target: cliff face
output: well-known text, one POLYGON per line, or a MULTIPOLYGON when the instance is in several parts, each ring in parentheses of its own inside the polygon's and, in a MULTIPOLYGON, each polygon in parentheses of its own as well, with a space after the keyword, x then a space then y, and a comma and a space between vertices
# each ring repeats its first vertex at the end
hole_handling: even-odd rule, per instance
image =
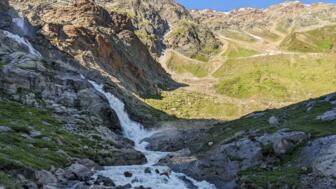
POLYGON ((157 94, 160 88, 168 88, 174 83, 170 80, 169 76, 151 56, 146 47, 133 32, 133 26, 128 18, 115 12, 109 12, 103 8, 88 1, 83 0, 76 4, 64 6, 57 6, 58 4, 43 4, 18 3, 14 5, 26 15, 35 28, 41 28, 40 34, 49 41, 53 46, 75 58, 83 67, 100 72, 101 74, 106 75, 112 80, 120 86, 125 88, 130 91, 140 95, 150 95, 157 94))

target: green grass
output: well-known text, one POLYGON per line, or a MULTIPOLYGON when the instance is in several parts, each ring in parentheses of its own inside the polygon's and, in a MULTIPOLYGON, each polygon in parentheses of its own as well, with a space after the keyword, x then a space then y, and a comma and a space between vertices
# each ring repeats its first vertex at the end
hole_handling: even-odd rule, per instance
POLYGON ((71 157, 86 158, 95 159, 99 152, 95 149, 103 144, 98 141, 94 141, 82 136, 72 134, 62 129, 60 124, 49 112, 41 111, 35 108, 27 107, 15 102, 0 99, 0 125, 6 126, 12 129, 12 131, 5 133, 0 133, 0 170, 27 169, 48 169, 52 166, 59 167, 64 166, 71 163, 71 157), (42 135, 34 138, 29 137, 30 132, 33 131, 40 131, 42 135), (85 145, 89 148, 84 148, 85 145), (66 155, 60 152, 63 151, 66 155))
POLYGON ((217 77, 220 81, 215 87, 218 93, 236 98, 247 99, 251 98, 264 99, 284 102, 289 101, 294 101, 306 99, 312 97, 316 97, 336 90, 336 75, 334 74, 336 70, 336 55, 329 55, 278 55, 258 57, 242 59, 233 59, 229 60, 220 68, 214 73, 214 77, 217 77))
POLYGON ((241 32, 233 31, 224 31, 222 32, 226 37, 242 41, 251 42, 256 42, 257 40, 249 35, 241 32))
POLYGON ((295 32, 286 37, 280 46, 282 49, 290 51, 307 52, 329 52, 331 48, 332 48, 336 41, 336 26, 327 26, 321 28, 305 32, 295 32))
POLYGON ((198 61, 207 62, 209 61, 209 57, 205 55, 201 54, 195 54, 197 55, 193 55, 191 58, 198 60, 198 61))
POLYGON ((231 59, 238 58, 247 57, 252 56, 258 54, 259 54, 259 52, 255 50, 245 48, 233 43, 230 43, 228 48, 227 51, 221 56, 226 57, 231 59))
POLYGON ((239 110, 237 106, 233 104, 223 102, 216 98, 200 93, 187 91, 180 89, 174 91, 162 93, 162 99, 147 99, 144 101, 151 106, 168 114, 174 116, 178 118, 191 119, 206 119, 215 118, 220 119, 236 117, 239 112, 237 111, 239 110))
POLYGON ((20 183, 17 179, 12 177, 1 171, 0 172, 0 186, 4 186, 7 189, 23 189, 23 188, 20 183))
POLYGON ((171 55, 166 63, 168 68, 169 69, 177 73, 183 74, 184 73, 189 73, 197 77, 204 77, 208 75, 208 64, 204 62, 193 61, 185 57, 183 57, 173 52, 172 51, 171 55))
POLYGON ((276 41, 280 39, 280 36, 276 34, 266 30, 260 30, 256 31, 250 31, 251 33, 267 40, 274 41, 276 41))

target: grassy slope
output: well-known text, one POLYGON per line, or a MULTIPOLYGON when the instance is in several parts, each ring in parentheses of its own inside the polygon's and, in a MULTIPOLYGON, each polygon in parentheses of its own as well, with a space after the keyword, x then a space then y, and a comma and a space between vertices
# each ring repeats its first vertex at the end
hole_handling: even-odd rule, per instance
POLYGON ((12 129, 9 133, 0 133, 0 183, 3 184, 10 189, 16 189, 20 188, 15 179, 4 173, 8 170, 35 169, 48 169, 52 166, 58 167, 68 165, 73 157, 94 159, 97 155, 96 148, 102 148, 100 143, 92 141, 87 138, 77 135, 71 134, 61 129, 60 124, 49 112, 40 111, 34 108, 27 107, 15 102, 5 100, 0 98, 0 125, 8 127, 12 129), (32 131, 40 131, 42 135, 34 138, 29 136, 32 131))
POLYGON ((240 46, 239 45, 234 43, 230 43, 228 48, 225 53, 222 54, 223 57, 230 58, 230 59, 246 57, 252 56, 258 54, 259 54, 259 52, 252 49, 245 48, 240 46))
MULTIPOLYGON (((307 110, 307 103, 303 102, 279 109, 265 110, 264 115, 258 118, 246 117, 218 125, 214 127, 210 130, 210 135, 212 136, 212 140, 216 143, 223 141, 230 141, 239 133, 251 131, 256 131, 259 133, 272 132, 282 128, 289 128, 290 130, 301 131, 311 134, 312 138, 322 137, 327 135, 336 134, 336 126, 335 128, 336 121, 324 122, 317 120, 316 117, 327 111, 332 109, 333 105, 329 102, 323 101, 324 98, 320 98, 315 100, 316 103, 310 111, 307 110), (280 120, 280 124, 275 127, 271 127, 268 123, 268 119, 272 116, 277 116, 280 120)), ((299 174, 306 174, 302 170, 295 167, 296 159, 302 146, 292 150, 292 151, 284 157, 281 157, 279 162, 275 164, 274 169, 264 169, 260 167, 251 168, 240 173, 242 181, 247 182, 255 183, 260 186, 266 187, 268 183, 272 183, 275 186, 282 183, 289 183, 292 187, 299 183, 299 174)), ((209 147, 206 145, 205 149, 209 147)))
POLYGON ((336 55, 325 55, 321 56, 305 55, 275 55, 273 56, 267 56, 243 59, 235 60, 230 60, 214 73, 214 76, 221 80, 216 87, 216 89, 219 93, 233 97, 243 98, 263 98, 271 100, 282 101, 300 100, 312 97, 316 97, 336 90, 336 77, 334 73, 336 72, 336 55))
POLYGON ((170 115, 174 116, 178 118, 191 119, 206 119, 215 118, 219 119, 236 117, 238 113, 238 106, 230 103, 223 102, 216 98, 201 93, 188 91, 180 89, 172 92, 162 92, 162 99, 146 99, 145 102, 157 109, 165 112, 170 115))
POLYGON ((166 63, 168 68, 169 69, 177 73, 181 74, 185 73, 189 73, 197 77, 204 77, 208 75, 208 64, 204 62, 193 61, 187 58, 177 54, 175 52, 171 52, 171 55, 166 63))
POLYGON ((328 52, 336 41, 336 26, 327 26, 325 27, 305 32, 295 32, 286 37, 283 41, 280 46, 282 49, 290 51, 307 52, 328 52))

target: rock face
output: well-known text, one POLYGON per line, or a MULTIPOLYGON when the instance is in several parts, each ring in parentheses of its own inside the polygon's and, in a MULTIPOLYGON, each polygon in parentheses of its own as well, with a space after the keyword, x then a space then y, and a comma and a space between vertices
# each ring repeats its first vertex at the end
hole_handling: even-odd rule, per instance
POLYGON ((23 12, 27 13, 27 17, 32 24, 36 27, 42 28, 41 33, 44 37, 50 41, 52 45, 62 51, 66 52, 76 59, 83 67, 100 72, 101 74, 106 75, 116 84, 130 91, 140 95, 150 95, 157 94, 160 88, 168 88, 174 86, 174 82, 170 80, 169 76, 151 56, 144 44, 140 41, 134 33, 130 20, 126 17, 115 12, 110 13, 103 8, 89 1, 80 1, 76 4, 65 6, 55 6, 34 4, 28 11, 26 4, 19 3, 14 5, 23 12))
POLYGON ((255 166, 265 165, 266 166, 273 166, 269 162, 275 161, 280 156, 287 153, 290 149, 302 143, 308 139, 308 135, 303 132, 299 132, 283 130, 280 130, 274 133, 257 136, 253 139, 250 137, 243 137, 232 142, 228 143, 223 143, 215 146, 210 150, 205 153, 199 154, 197 158, 183 154, 178 154, 174 156, 168 157, 159 163, 170 166, 173 170, 186 173, 194 178, 202 180, 204 179, 216 184, 217 188, 221 188, 225 189, 230 188, 236 188, 237 184, 236 179, 239 172, 255 166))
POLYGON ((202 145, 205 140, 209 137, 206 133, 205 130, 207 129, 186 129, 182 130, 178 129, 168 129, 154 134, 149 138, 145 140, 150 144, 146 148, 156 151, 168 151, 173 152, 188 148, 192 151, 197 151, 197 149, 201 148, 202 145))
MULTIPOLYGON (((68 131, 91 138, 98 135, 101 139, 109 141, 104 148, 111 150, 106 153, 98 156, 94 159, 102 165, 110 165, 114 163, 125 164, 141 163, 145 162, 145 158, 141 153, 134 150, 132 143, 121 136, 119 121, 115 113, 111 109, 107 100, 91 86, 87 79, 82 76, 80 72, 83 69, 64 53, 54 48, 50 52, 57 52, 57 56, 62 56, 66 58, 55 60, 51 60, 47 54, 31 54, 32 49, 36 51, 29 41, 23 37, 9 31, 2 30, 8 28, 0 28, 0 90, 1 96, 20 102, 25 105, 37 107, 43 110, 51 111, 68 131), (110 151, 114 151, 113 160, 111 158, 110 151), (124 158, 125 153, 130 158, 124 158)), ((38 137, 39 133, 32 131, 30 137, 38 137)), ((41 39, 45 44, 48 44, 47 40, 41 39)), ((95 22, 102 22, 98 18, 95 22)))
POLYGON ((303 188, 319 188, 323 189, 332 188, 336 187, 336 183, 334 179, 336 175, 336 165, 335 161, 336 155, 336 135, 326 137, 317 139, 308 144, 302 151, 298 160, 299 166, 303 167, 312 168, 312 173, 308 176, 302 178, 303 188))
POLYGON ((336 156, 336 136, 331 136, 322 138, 315 140, 306 146, 302 151, 299 160, 300 166, 312 167, 313 171, 314 172, 320 173, 324 176, 329 177, 335 177, 336 175, 336 164, 335 160, 336 156))
POLYGON ((212 48, 217 49, 221 45, 214 36, 210 30, 203 26, 202 26, 194 20, 187 9, 177 3, 173 0, 131 0, 127 1, 117 0, 112 2, 108 1, 98 1, 99 4, 109 10, 120 12, 131 16, 136 33, 145 44, 153 55, 157 57, 161 56, 166 48, 174 48, 185 55, 191 56, 201 52, 206 56, 212 53, 210 52, 205 52, 206 48, 212 48), (167 32, 175 30, 182 31, 184 32, 179 35, 172 35, 166 37, 167 32), (183 22, 190 22, 194 23, 193 27, 184 27, 183 22), (211 41, 212 45, 208 45, 211 41))

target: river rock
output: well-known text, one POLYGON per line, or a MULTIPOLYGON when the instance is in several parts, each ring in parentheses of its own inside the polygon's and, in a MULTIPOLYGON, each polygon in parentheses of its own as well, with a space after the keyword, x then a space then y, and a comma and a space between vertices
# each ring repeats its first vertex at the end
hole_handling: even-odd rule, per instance
POLYGON ((127 177, 132 177, 134 175, 130 172, 124 172, 124 176, 127 177))
POLYGON ((115 183, 110 178, 99 175, 95 181, 94 184, 98 185, 109 186, 115 186, 115 183))

